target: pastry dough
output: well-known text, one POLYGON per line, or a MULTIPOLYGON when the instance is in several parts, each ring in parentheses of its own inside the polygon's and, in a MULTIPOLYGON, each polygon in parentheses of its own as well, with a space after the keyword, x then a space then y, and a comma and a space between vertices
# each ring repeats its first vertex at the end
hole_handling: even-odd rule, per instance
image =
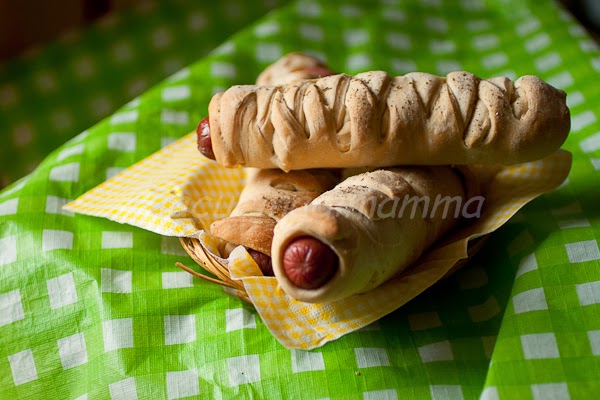
POLYGON ((452 72, 446 78, 418 72, 392 78, 383 71, 372 71, 353 76, 343 74, 278 86, 235 86, 213 97, 209 106, 209 113, 212 145, 217 162, 226 167, 244 166, 262 168, 280 168, 286 171, 310 168, 339 168, 369 166, 483 164, 513 164, 538 159, 558 149, 565 140, 570 128, 570 118, 565 93, 532 76, 524 76, 514 82, 504 77, 483 80, 468 72, 452 72))
POLYGON ((406 268, 418 258, 426 248, 459 222, 467 206, 467 196, 474 196, 478 185, 471 183, 467 168, 458 169, 447 166, 417 166, 382 169, 350 177, 317 198, 311 204, 292 211, 276 224, 272 248, 272 260, 274 272, 280 286, 292 297, 300 301, 326 303, 371 290, 406 268), (303 289, 293 284, 286 274, 283 262, 285 250, 294 240, 306 236, 316 238, 330 247, 339 256, 339 266, 334 276, 321 287, 314 289, 303 289))
MULTIPOLYGON (((241 245, 267 255, 271 255, 271 246, 275 224, 288 212, 301 206, 308 204, 319 195, 335 186, 340 181, 340 173, 335 170, 308 170, 294 171, 287 173, 277 169, 258 169, 249 171, 249 178, 238 202, 229 217, 213 222, 209 228, 212 235, 234 246, 241 245)), ((232 250, 232 246, 228 246, 225 251, 232 250)))

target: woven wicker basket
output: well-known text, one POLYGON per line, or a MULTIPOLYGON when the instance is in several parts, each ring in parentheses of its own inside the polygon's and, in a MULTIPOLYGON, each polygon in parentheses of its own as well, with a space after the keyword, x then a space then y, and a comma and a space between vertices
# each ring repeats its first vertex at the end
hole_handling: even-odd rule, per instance
MULTIPOLYGON (((180 238, 180 242, 187 253, 200 267, 216 276, 216 279, 198 272, 190 268, 179 262, 176 265, 187 272, 200 279, 223 286, 227 292, 234 295, 251 304, 252 304, 241 280, 232 280, 228 268, 220 259, 216 258, 201 245, 199 240, 194 238, 180 238)), ((487 239, 488 235, 478 238, 469 242, 468 253, 468 258, 460 260, 450 269, 442 279, 444 279, 452 274, 465 265, 475 253, 479 251, 487 239)))
POLYGON ((251 304, 252 303, 246 292, 242 281, 231 279, 228 267, 216 258, 201 245, 199 240, 194 238, 187 238, 181 237, 180 241, 184 249, 187 253, 200 267, 216 276, 216 279, 198 272, 190 268, 179 262, 175 263, 178 267, 200 279, 223 286, 226 291, 251 304))

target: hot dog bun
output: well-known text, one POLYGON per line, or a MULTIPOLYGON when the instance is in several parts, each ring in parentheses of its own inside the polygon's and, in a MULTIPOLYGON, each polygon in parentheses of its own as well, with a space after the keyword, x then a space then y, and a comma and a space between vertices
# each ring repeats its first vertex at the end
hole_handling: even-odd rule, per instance
MULTIPOLYGON (((460 207, 465 204, 468 192, 462 172, 457 169, 446 166, 402 167, 377 170, 348 178, 334 188, 315 199, 311 204, 292 211, 280 220, 275 228, 271 253, 274 272, 282 289, 295 299, 306 302, 326 303, 371 290, 407 267, 419 257, 425 249, 456 224, 461 216, 460 207), (337 256, 338 264, 333 275, 327 280, 314 287, 298 280, 291 272, 285 255, 290 252, 309 251, 296 246, 312 246, 296 243, 297 238, 313 238, 328 246, 337 256), (433 206, 436 199, 441 199, 437 207, 433 206)), ((326 274, 330 272, 332 260, 312 260, 312 264, 321 266, 326 274)), ((313 276, 314 272, 306 273, 306 277, 313 276)))
POLYGON ((209 113, 212 144, 217 162, 226 167, 244 166, 262 168, 280 168, 287 171, 310 168, 348 168, 364 166, 490 164, 509 165, 538 159, 558 149, 566 139, 570 128, 570 119, 565 93, 533 76, 524 76, 514 82, 504 77, 483 80, 468 72, 452 72, 446 78, 418 72, 392 78, 383 71, 374 71, 351 76, 342 74, 277 86, 235 86, 213 97, 209 106, 209 113))

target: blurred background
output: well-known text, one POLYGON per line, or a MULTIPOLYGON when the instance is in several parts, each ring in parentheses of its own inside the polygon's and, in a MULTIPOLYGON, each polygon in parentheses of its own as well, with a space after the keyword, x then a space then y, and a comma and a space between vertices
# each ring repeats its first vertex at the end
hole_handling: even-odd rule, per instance
MULTIPOLYGON (((257 4, 253 2, 215 2, 209 5, 205 2, 188 0, 159 1, 155 0, 63 0, 51 2, 40 0, 0 0, 0 141, 0 189, 32 171, 46 155, 69 139, 93 125, 153 85, 206 54, 229 36, 287 0, 271 0, 257 4), (221 15, 227 15, 229 24, 219 24, 221 15)), ((560 0, 566 9, 579 19, 596 39, 600 39, 600 0, 560 0)))
POLYGON ((204 56, 233 34, 287 1, 279 0, 209 2, 194 0, 60 0, 51 2, 43 0, 0 0, 0 189, 32 171, 47 154, 167 77, 204 56))

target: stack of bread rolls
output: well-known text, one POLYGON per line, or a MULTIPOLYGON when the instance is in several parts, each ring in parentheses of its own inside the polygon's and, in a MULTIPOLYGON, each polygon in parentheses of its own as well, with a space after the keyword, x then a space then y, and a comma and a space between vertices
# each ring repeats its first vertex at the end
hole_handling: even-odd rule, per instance
POLYGON ((469 167, 478 164, 508 165, 537 160, 557 150, 565 141, 570 129, 570 116, 565 93, 533 76, 525 76, 514 81, 501 77, 483 80, 468 72, 454 72, 445 77, 416 72, 394 78, 383 71, 371 71, 352 76, 332 73, 326 66, 309 56, 292 52, 267 68, 259 77, 256 85, 238 85, 214 96, 209 105, 209 116, 198 125, 198 147, 201 153, 225 167, 243 166, 253 168, 239 202, 229 217, 211 224, 210 233, 223 241, 225 256, 234 246, 245 245, 265 275, 273 273, 282 289, 299 301, 325 303, 369 291, 410 266, 428 247, 459 223, 468 203, 478 192, 477 182, 469 167))
MULTIPOLYGON (((286 172, 277 168, 258 169, 250 167, 245 187, 236 206, 229 217, 214 222, 210 227, 210 233, 221 241, 221 252, 226 258, 232 250, 239 245, 244 246, 265 275, 274 275, 271 259, 271 247, 276 223, 291 210, 308 204, 318 196, 334 187, 341 180, 341 169, 305 169, 286 172)), ((266 68, 259 76, 256 83, 259 87, 288 84, 299 81, 333 74, 315 58, 297 53, 292 53, 266 68)), ((214 158, 211 144, 211 137, 208 118, 204 118, 197 127, 198 148, 201 153, 210 158, 214 158)))

